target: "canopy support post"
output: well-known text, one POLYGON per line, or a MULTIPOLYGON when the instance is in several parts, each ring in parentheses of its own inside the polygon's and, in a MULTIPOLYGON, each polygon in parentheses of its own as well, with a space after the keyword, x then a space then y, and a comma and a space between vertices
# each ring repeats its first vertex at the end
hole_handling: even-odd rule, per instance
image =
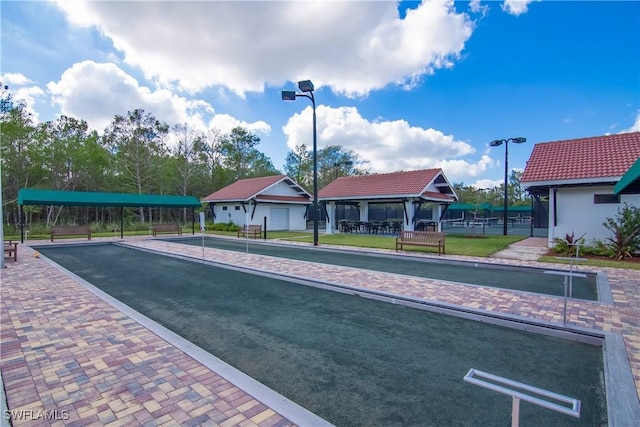
POLYGON ((121 239, 125 238, 124 237, 124 219, 123 210, 123 206, 121 206, 120 209, 120 223, 121 239))
POLYGON ((23 214, 24 216, 22 205, 19 205, 19 216, 20 220, 21 236, 21 243, 24 243, 24 219, 23 214))

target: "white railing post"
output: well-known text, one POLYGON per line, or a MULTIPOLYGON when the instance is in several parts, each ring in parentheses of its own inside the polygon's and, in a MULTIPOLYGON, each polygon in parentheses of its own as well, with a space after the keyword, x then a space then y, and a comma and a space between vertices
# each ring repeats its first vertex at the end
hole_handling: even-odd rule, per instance
POLYGON ((572 278, 575 277, 587 278, 586 274, 580 273, 574 273, 571 269, 569 272, 549 270, 547 270, 542 273, 546 274, 550 274, 564 276, 563 283, 564 287, 563 308, 563 324, 566 325, 567 321, 567 299, 572 297, 572 278))
POLYGON ((512 415, 511 426, 514 427, 519 427, 519 421, 520 403, 520 399, 514 396, 512 398, 512 415))
POLYGON ((512 397, 512 427, 517 427, 519 424, 519 419, 520 399, 545 408, 577 418, 580 418, 580 414, 581 404, 580 400, 542 389, 492 374, 474 369, 470 369, 463 379, 465 381, 496 392, 504 394, 512 397), (556 402, 572 405, 570 407, 564 406, 556 402))

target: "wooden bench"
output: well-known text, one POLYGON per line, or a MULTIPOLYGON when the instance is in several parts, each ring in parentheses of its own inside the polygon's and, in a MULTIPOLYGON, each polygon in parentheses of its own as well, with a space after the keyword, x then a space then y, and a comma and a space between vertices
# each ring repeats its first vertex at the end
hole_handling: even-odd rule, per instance
POLYGON ((12 258, 13 258, 13 260, 17 262, 17 245, 18 243, 10 240, 8 241, 3 241, 4 254, 9 256, 7 257, 12 258))
POLYGON ((399 237, 396 237, 396 252, 401 249, 406 245, 434 247, 438 247, 438 254, 440 255, 445 253, 445 233, 441 232, 413 231, 404 230, 399 237))
POLYGON ((252 237, 257 239, 257 238, 261 237, 261 225, 253 225, 249 224, 248 229, 246 226, 238 230, 238 237, 252 237))
POLYGON ((55 226, 51 228, 51 242, 53 242, 55 237, 64 236, 87 236, 88 240, 91 240, 91 233, 90 229, 88 225, 80 226, 55 226))
POLYGON ((180 225, 176 223, 171 224, 154 224, 152 227, 152 233, 153 237, 156 237, 158 233, 176 233, 180 236, 182 236, 182 229, 180 225))

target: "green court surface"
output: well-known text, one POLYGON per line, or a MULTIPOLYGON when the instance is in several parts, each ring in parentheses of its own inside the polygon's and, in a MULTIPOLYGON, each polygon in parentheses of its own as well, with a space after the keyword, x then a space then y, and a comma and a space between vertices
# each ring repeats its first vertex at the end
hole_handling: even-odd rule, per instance
MULTIPOLYGON (((539 269, 470 263, 466 262, 453 262, 440 259, 408 259, 404 257, 383 257, 379 255, 358 253, 354 251, 335 251, 297 246, 256 242, 245 239, 232 240, 207 237, 204 241, 206 247, 257 254, 343 266, 410 275, 420 277, 494 287, 559 296, 564 295, 563 277, 545 274, 539 269)), ((585 278, 573 278, 573 297, 579 299, 598 300, 596 278, 595 274, 590 274, 585 278)), ((202 246, 202 238, 165 239, 167 241, 202 246)))
POLYGON ((511 398, 467 383, 462 379, 471 367, 582 400, 581 418, 577 419, 521 402, 521 426, 601 426, 607 422, 602 348, 562 339, 406 307, 186 260, 109 244, 86 246, 40 247, 40 252, 129 306, 182 336, 278 392, 336 425, 345 426, 396 426, 509 425, 511 398))

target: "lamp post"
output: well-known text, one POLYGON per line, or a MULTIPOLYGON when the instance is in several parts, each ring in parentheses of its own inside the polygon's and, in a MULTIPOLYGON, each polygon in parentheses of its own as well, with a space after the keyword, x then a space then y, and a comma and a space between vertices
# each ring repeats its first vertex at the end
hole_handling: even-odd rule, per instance
POLYGON ((504 196, 503 219, 503 235, 507 235, 508 202, 508 143, 510 142, 519 143, 517 144, 526 142, 526 138, 522 137, 514 137, 512 138, 495 140, 490 143, 490 146, 495 147, 505 144, 505 151, 504 174, 504 196))
POLYGON ((293 101, 298 97, 305 97, 311 100, 313 109, 313 219, 313 245, 318 247, 318 220, 319 216, 318 199, 318 185, 317 162, 317 141, 316 118, 316 108, 314 94, 313 95, 314 85, 310 80, 298 81, 298 88, 302 93, 297 93, 294 91, 282 91, 282 100, 289 101, 293 101))

